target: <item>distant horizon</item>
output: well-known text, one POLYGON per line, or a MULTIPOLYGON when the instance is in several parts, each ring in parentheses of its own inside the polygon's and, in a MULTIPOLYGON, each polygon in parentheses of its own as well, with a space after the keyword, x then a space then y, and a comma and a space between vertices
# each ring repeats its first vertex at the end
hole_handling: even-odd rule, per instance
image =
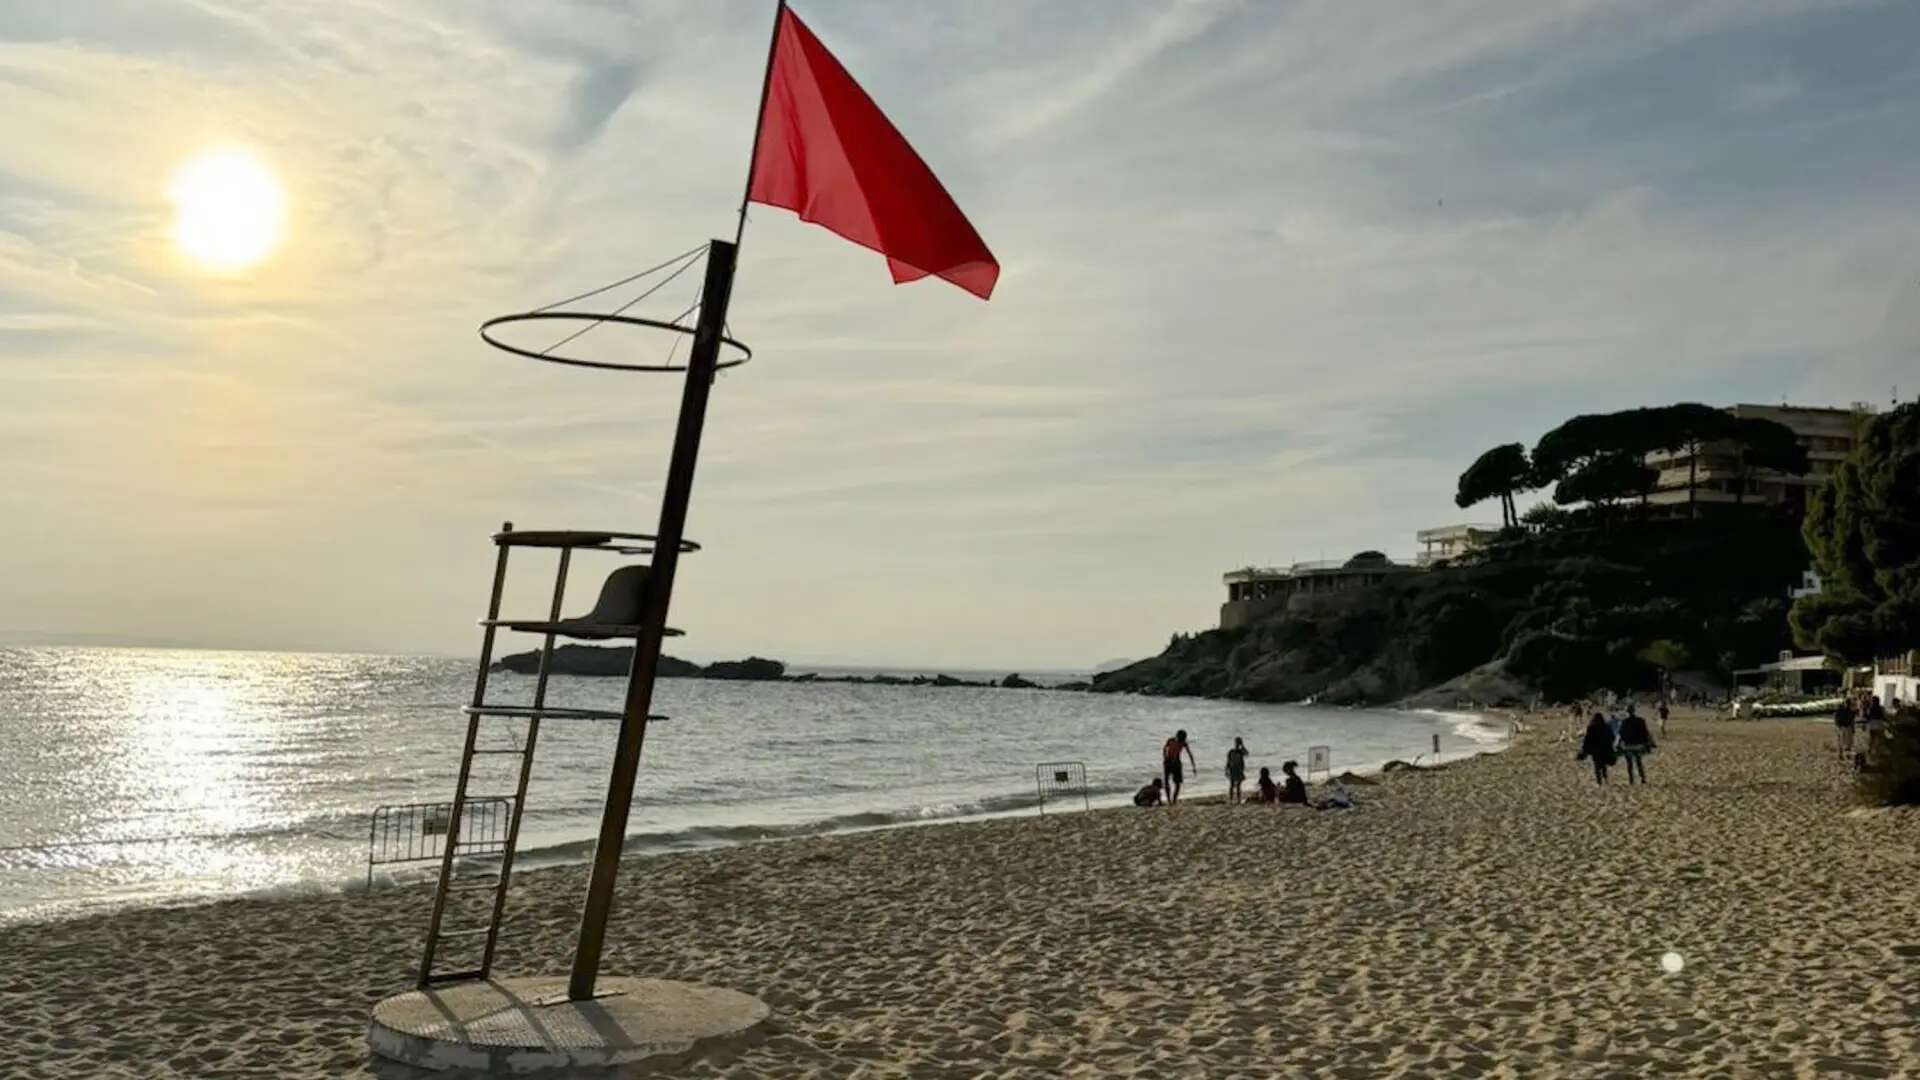
MULTIPOLYGON (((34 635, 29 632, 0 630, 0 649, 86 648, 158 651, 260 653, 300 655, 386 656, 478 661, 478 641, 471 654, 429 650, 403 651, 338 648, 292 648, 268 646, 219 645, 112 638, 105 635, 34 635)), ((764 652, 749 651, 738 655, 683 653, 668 646, 662 653, 702 665, 759 656, 784 663, 790 669, 824 668, 922 672, 930 675, 945 672, 997 672, 1006 674, 1047 673, 1091 673, 1120 660, 1111 658, 1094 663, 1073 665, 1031 664, 1016 666, 970 663, 919 663, 864 660, 830 660, 808 657, 767 656, 764 652)), ((494 657, 539 649, 538 640, 530 638, 525 646, 496 644, 494 657)))

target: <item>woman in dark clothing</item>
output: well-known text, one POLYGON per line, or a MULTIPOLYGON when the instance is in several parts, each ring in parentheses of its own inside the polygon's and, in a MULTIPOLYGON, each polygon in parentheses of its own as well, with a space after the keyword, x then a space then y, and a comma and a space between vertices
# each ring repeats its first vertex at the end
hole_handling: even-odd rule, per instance
POLYGON ((1597 785, 1606 785, 1609 766, 1613 765, 1615 736, 1604 714, 1596 712, 1592 716, 1585 731, 1576 760, 1592 760, 1597 785))
POLYGON ((1625 760, 1630 784, 1632 784, 1637 770, 1639 782, 1643 784, 1647 783, 1643 758, 1655 745, 1645 720, 1630 707, 1621 724, 1619 735, 1619 752, 1625 760))
POLYGON ((1306 804, 1308 800, 1305 784, 1297 774, 1297 762, 1289 760, 1283 763, 1282 770, 1285 777, 1280 797, 1281 803, 1306 804))

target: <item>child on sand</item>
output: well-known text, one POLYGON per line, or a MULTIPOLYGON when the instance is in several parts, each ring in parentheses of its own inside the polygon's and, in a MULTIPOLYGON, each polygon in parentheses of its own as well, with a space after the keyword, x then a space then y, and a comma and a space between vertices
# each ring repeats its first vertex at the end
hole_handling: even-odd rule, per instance
POLYGON ((1229 782, 1229 804, 1242 802, 1241 790, 1245 776, 1246 760, 1248 753, 1241 738, 1236 736, 1233 747, 1227 754, 1225 774, 1229 782))
POLYGON ((1268 767, 1261 767, 1259 771, 1257 802, 1264 804, 1273 804, 1279 802, 1279 788, 1272 778, 1268 767))
POLYGON ((1575 760, 1592 760, 1596 783, 1603 786, 1607 783, 1607 773, 1614 760, 1615 734, 1604 713, 1594 712, 1589 722, 1575 760))
POLYGON ((1137 807, 1148 808, 1160 806, 1162 802, 1162 780, 1156 777, 1152 781, 1137 792, 1133 799, 1133 803, 1137 807))

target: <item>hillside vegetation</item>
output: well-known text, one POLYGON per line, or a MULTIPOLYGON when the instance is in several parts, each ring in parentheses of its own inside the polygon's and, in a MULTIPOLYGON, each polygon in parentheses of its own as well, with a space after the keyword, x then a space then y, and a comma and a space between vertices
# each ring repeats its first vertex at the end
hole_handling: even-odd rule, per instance
POLYGON ((1221 696, 1262 701, 1389 702, 1466 675, 1477 675, 1471 695, 1487 701, 1541 694, 1550 700, 1568 700, 1595 689, 1652 687, 1661 668, 1724 682, 1734 669, 1768 661, 1790 644, 1787 595, 1809 562, 1797 521, 1772 507, 1750 503, 1648 508, 1655 475, 1640 459, 1653 450, 1732 446, 1746 468, 1805 473, 1808 464, 1785 428, 1767 421, 1737 420, 1704 406, 1686 404, 1574 418, 1543 436, 1530 456, 1516 443, 1491 449, 1462 474, 1456 500, 1462 507, 1497 498, 1506 527, 1497 542, 1452 565, 1408 575, 1274 614, 1242 628, 1176 636, 1161 655, 1095 678, 1094 691, 1221 696), (1554 502, 1516 513, 1515 493, 1551 487, 1554 502))

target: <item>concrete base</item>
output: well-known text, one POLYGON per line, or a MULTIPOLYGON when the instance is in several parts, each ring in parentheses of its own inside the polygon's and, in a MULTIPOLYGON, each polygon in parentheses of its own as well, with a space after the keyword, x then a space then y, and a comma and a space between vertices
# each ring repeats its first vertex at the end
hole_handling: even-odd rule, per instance
POLYGON ((623 1065, 656 1059, 687 1059, 712 1050, 746 1044, 766 1022, 771 1012, 761 1000, 735 991, 673 981, 613 977, 598 980, 598 997, 585 1003, 566 1000, 566 977, 530 977, 453 984, 391 996, 373 1007, 368 1040, 374 1053, 417 1068, 510 1075, 623 1065))

